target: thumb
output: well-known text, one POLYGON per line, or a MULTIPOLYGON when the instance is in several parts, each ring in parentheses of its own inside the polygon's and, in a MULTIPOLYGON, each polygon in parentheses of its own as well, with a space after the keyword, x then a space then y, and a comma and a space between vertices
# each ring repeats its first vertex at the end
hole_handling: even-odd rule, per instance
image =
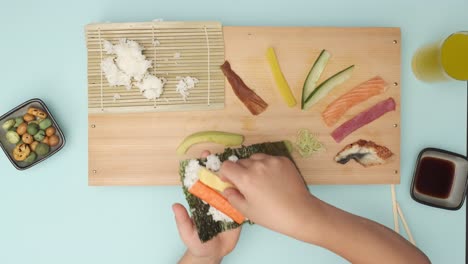
POLYGON ((224 190, 223 194, 232 206, 242 213, 242 214, 246 215, 248 207, 246 198, 236 189, 234 188, 228 188, 224 190))
POLYGON ((174 214, 178 231, 180 236, 183 241, 183 242, 187 244, 190 237, 192 237, 192 236, 195 231, 195 227, 194 229, 193 223, 186 210, 183 205, 179 204, 174 204, 172 207, 174 214))

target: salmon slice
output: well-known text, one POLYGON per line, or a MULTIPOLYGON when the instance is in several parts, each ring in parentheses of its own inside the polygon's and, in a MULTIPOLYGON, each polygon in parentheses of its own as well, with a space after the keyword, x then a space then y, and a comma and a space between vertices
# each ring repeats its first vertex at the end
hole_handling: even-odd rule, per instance
POLYGON ((322 117, 327 126, 332 126, 338 122, 338 121, 349 109, 358 104, 365 101, 370 98, 385 92, 387 85, 385 81, 381 77, 377 76, 365 82, 358 85, 348 92, 344 94, 328 105, 326 109, 322 113, 322 117))

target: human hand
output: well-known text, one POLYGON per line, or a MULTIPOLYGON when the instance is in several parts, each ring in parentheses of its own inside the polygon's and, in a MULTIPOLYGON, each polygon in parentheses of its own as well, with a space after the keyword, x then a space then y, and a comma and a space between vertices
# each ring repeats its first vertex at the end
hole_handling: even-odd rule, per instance
POLYGON ((223 193, 232 205, 253 222, 278 232, 303 240, 303 229, 301 229, 305 224, 309 225, 316 217, 320 206, 320 200, 311 195, 305 185, 302 177, 293 163, 287 157, 276 157, 263 154, 254 154, 248 159, 242 159, 236 162, 225 161, 222 165, 219 173, 224 180, 228 180, 236 186, 237 190, 233 188, 226 189, 223 193))
MULTIPOLYGON (((184 206, 180 204, 174 204, 172 207, 180 237, 187 248, 187 251, 179 263, 189 263, 193 264, 200 263, 207 264, 216 263, 220 263, 223 257, 230 253, 235 247, 238 241, 241 230, 241 227, 223 232, 212 239, 204 243, 200 241, 195 225, 184 206)), ((201 157, 205 157, 210 154, 208 151, 204 151, 201 157)))
POLYGON ((256 154, 247 159, 243 159, 236 162, 226 161, 221 165, 220 173, 221 177, 233 183, 237 189, 231 188, 225 190, 224 194, 231 204, 253 222, 297 239, 326 248, 340 255, 352 263, 430 263, 429 259, 419 250, 393 231, 377 223, 349 213, 334 207, 321 201, 309 193, 299 172, 291 161, 284 157, 275 157, 263 154, 256 154))

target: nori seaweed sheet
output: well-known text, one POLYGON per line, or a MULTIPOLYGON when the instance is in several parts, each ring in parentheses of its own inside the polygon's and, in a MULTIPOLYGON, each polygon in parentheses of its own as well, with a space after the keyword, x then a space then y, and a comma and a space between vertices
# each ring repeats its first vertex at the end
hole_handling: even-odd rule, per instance
MULTIPOLYGON (((209 205, 204 203, 201 199, 189 193, 186 187, 182 184, 183 191, 186 197, 190 210, 190 212, 196 226, 199 237, 202 242, 205 242, 211 239, 221 232, 239 227, 240 225, 234 222, 214 221, 210 215, 207 215, 209 209, 209 205)), ((274 156, 283 156, 287 157, 294 162, 291 156, 287 145, 282 141, 277 142, 269 142, 252 145, 234 149, 230 148, 225 149, 224 153, 217 154, 221 162, 227 160, 231 155, 235 155, 240 159, 247 158, 256 153, 263 153, 274 156)), ((190 160, 185 160, 180 162, 179 173, 183 184, 183 182, 186 166, 190 160)), ((198 159, 199 163, 203 166, 207 159, 198 159)))

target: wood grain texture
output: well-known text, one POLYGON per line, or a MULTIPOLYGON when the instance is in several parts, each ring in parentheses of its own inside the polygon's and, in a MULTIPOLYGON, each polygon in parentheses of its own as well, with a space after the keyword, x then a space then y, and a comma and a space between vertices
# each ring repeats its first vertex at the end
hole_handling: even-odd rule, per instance
POLYGON ((217 130, 241 133, 246 136, 245 145, 265 141, 288 140, 295 141, 297 131, 302 128, 310 129, 325 145, 327 150, 306 159, 293 155, 308 184, 379 184, 400 183, 400 28, 338 28, 290 27, 224 27, 225 53, 233 68, 251 88, 255 90, 269 105, 268 109, 258 117, 253 117, 233 93, 230 85, 226 84, 226 101, 224 110, 208 111, 172 112, 129 114, 89 115, 89 185, 179 185, 178 160, 196 156, 204 149, 209 149, 213 152, 221 152, 224 147, 211 144, 198 145, 189 150, 186 156, 176 156, 175 149, 185 136, 201 130, 217 130), (265 57, 268 46, 274 46, 282 70, 296 98, 300 100, 302 85, 311 66, 322 49, 326 48, 332 55, 320 81, 352 64, 356 66, 352 77, 323 100, 307 111, 301 111, 298 106, 289 109, 278 93, 265 57), (319 115, 329 103, 352 87, 379 74, 390 86, 387 92, 353 108, 333 127, 328 128, 319 115), (333 160, 334 155, 344 146, 359 139, 372 140, 391 149, 396 154, 386 165, 366 168, 352 161, 345 165, 336 164, 333 160), (334 128, 363 110, 388 97, 393 97, 397 103, 397 110, 356 131, 339 144, 335 143, 330 134, 334 128))

